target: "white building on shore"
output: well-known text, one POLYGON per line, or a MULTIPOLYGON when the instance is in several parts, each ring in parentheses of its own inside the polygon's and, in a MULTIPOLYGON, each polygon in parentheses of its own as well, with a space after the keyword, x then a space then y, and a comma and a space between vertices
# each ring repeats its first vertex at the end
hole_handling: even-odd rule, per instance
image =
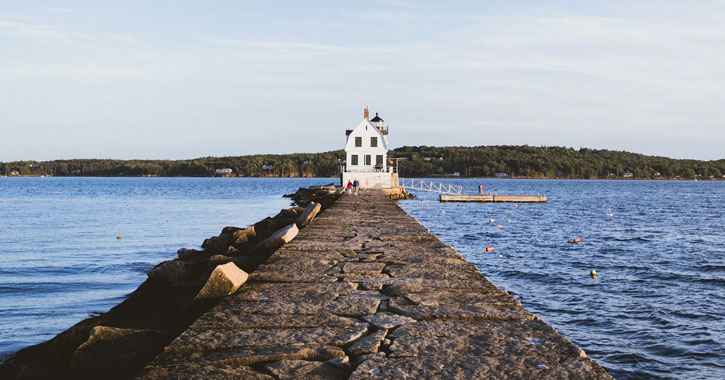
POLYGON ((373 119, 369 119, 369 110, 365 107, 363 120, 353 129, 346 130, 346 164, 342 169, 342 186, 346 186, 348 181, 359 180, 361 188, 389 188, 398 186, 398 176, 394 168, 387 165, 387 154, 389 147, 387 139, 388 127, 383 127, 383 119, 379 117, 377 113, 373 119))

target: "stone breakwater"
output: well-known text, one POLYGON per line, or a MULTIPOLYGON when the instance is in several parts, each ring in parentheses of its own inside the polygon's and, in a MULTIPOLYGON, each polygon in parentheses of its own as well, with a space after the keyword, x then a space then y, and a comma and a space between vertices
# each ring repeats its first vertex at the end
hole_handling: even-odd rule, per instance
POLYGON ((420 379, 424 378, 469 379, 611 379, 604 369, 562 335, 523 308, 517 300, 488 281, 478 270, 402 210, 380 190, 369 190, 356 197, 344 195, 300 232, 294 240, 278 249, 250 275, 246 284, 203 314, 175 339, 137 376, 141 379, 420 379))

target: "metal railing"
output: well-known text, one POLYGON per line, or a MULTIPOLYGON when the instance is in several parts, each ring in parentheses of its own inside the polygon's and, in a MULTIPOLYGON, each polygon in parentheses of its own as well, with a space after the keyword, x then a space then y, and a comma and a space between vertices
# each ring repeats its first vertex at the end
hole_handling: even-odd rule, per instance
POLYGON ((428 181, 422 180, 400 178, 399 182, 400 186, 406 189, 426 191, 441 193, 441 194, 460 195, 462 192, 462 186, 458 185, 445 184, 441 183, 436 183, 428 181))

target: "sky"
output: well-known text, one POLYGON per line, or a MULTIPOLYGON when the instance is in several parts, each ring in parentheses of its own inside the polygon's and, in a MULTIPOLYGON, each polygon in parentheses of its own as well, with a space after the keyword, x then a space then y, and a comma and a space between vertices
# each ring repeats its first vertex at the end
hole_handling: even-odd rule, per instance
POLYGON ((270 153, 319 152, 344 148, 346 129, 353 128, 361 121, 365 105, 378 112, 390 129, 388 140, 392 147, 411 145, 450 146, 506 145, 559 146, 620 150, 676 158, 725 159, 725 1, 617 1, 318 1, 20 1, 0 0, 0 161, 84 158, 149 159, 178 159, 270 153))

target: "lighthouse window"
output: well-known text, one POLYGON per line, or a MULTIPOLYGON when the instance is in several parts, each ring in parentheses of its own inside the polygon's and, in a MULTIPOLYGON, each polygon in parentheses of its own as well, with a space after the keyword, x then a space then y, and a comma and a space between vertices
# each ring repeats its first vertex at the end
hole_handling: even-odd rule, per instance
POLYGON ((351 155, 351 165, 355 166, 358 165, 358 155, 351 155))
POLYGON ((370 146, 373 147, 377 147, 377 137, 371 137, 371 142, 370 146))
POLYGON ((362 137, 355 137, 355 147, 362 147, 362 137))
POLYGON ((383 163, 383 155, 376 155, 376 165, 382 165, 383 163))
POLYGON ((364 155, 365 165, 371 165, 371 155, 364 155))

